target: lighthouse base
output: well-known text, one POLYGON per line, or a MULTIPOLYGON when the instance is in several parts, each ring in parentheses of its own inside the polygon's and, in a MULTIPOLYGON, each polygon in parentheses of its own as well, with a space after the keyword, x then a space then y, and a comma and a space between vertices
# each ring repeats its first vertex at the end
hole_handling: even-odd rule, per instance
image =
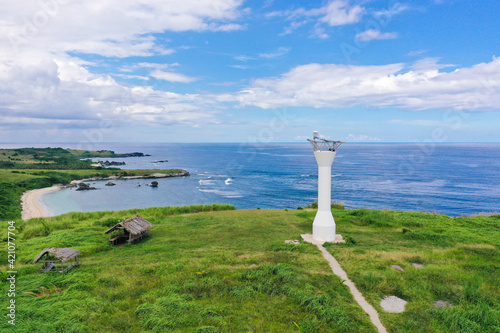
POLYGON ((313 224, 313 238, 318 241, 331 242, 335 240, 336 225, 333 217, 331 211, 318 211, 315 217, 313 224))
MULTIPOLYGON (((318 241, 314 239, 312 234, 301 234, 301 236, 303 239, 305 241, 312 244, 318 245, 322 245, 326 242, 322 241, 318 241)), ((343 238, 340 234, 337 234, 335 240, 336 241, 331 241, 331 243, 345 243, 345 241, 343 238)))

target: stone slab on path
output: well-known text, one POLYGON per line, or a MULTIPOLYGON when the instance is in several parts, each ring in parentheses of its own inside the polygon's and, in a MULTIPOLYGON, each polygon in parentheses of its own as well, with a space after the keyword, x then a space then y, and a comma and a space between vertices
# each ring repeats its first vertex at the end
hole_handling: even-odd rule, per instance
POLYGON ((396 296, 385 296, 382 300, 380 304, 383 309, 385 312, 394 313, 401 313, 405 311, 405 306, 407 303, 406 301, 396 296))

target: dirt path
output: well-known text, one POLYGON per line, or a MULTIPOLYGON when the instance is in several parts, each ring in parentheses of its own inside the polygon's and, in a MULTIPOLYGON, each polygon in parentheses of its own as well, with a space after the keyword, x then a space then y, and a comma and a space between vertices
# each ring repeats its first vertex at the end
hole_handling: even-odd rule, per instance
POLYGON ((323 256, 328 262, 334 274, 337 275, 350 290, 353 296, 356 301, 360 306, 369 316, 371 321, 376 327, 380 333, 387 333, 386 329, 381 322, 377 311, 372 305, 368 303, 361 293, 356 287, 354 283, 349 279, 346 272, 342 268, 335 258, 322 246, 323 242, 319 242, 314 240, 310 234, 304 234, 306 235, 301 235, 304 240, 317 246, 321 252, 323 256))

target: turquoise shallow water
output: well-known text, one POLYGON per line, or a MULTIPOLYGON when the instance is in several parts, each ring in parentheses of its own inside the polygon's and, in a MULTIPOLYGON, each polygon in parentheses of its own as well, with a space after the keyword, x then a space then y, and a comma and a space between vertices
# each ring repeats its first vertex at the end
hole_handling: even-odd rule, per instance
MULTIPOLYGON (((122 168, 185 168, 191 173, 190 177, 159 179, 159 188, 144 186, 152 180, 119 180, 114 187, 103 186, 107 181, 92 182, 98 191, 78 191, 67 189, 44 195, 42 199, 54 215, 74 211, 118 210, 156 206, 173 206, 216 203, 228 203, 240 208, 295 208, 316 201, 317 189, 317 168, 310 144, 273 144, 256 146, 237 144, 103 144, 93 149, 109 149, 119 152, 139 151, 153 156, 147 157, 116 159, 128 163, 122 168), (159 160, 168 160, 168 163, 154 163, 159 160)), ((332 200, 345 202, 347 208, 360 207, 416 211, 433 211, 452 215, 496 211, 500 211, 500 144, 445 144, 424 146, 415 144, 344 144, 339 149, 333 165, 332 190, 332 200)))

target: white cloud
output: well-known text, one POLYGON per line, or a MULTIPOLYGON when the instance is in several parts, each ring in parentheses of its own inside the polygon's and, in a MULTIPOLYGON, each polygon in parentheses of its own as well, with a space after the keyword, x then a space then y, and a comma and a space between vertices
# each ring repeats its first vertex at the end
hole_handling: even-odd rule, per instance
MULTIPOLYGON (((415 66, 400 63, 376 66, 362 66, 331 64, 311 64, 298 66, 277 78, 264 78, 254 80, 251 86, 232 97, 244 105, 253 105, 265 108, 271 108, 291 106, 328 107, 340 108, 361 105, 376 107, 400 107, 412 109, 425 109, 440 108, 478 110, 490 110, 500 108, 500 58, 494 58, 491 62, 478 64, 467 68, 460 68, 450 72, 441 71, 434 61, 421 61, 415 66)), ((223 96, 226 100, 231 97, 223 96)))
POLYGON ((378 30, 373 29, 369 29, 356 35, 355 38, 362 42, 365 42, 373 40, 377 40, 394 39, 398 37, 397 33, 391 32, 389 32, 383 33, 378 30))
MULTIPOLYGON (((111 76, 91 73, 80 64, 78 58, 63 57, 58 59, 35 61, 24 59, 12 64, 0 63, 0 118, 14 120, 18 124, 28 123, 36 128, 41 124, 59 127, 70 122, 67 126, 80 127, 90 126, 103 119, 109 120, 116 124, 135 122, 152 121, 158 124, 186 123, 193 126, 200 123, 215 121, 213 112, 207 111, 216 108, 209 97, 190 94, 181 94, 157 90, 149 86, 126 86, 118 83, 111 76)), ((175 72, 178 76, 170 79, 187 80, 190 79, 175 72)), ((150 83, 149 79, 144 84, 150 83)))
POLYGON ((331 26, 337 26, 351 24, 359 22, 365 12, 364 8, 358 5, 350 5, 349 1, 343 0, 331 0, 323 6, 318 8, 308 9, 301 7, 293 10, 277 11, 271 12, 266 15, 269 18, 283 16, 287 18, 287 20, 294 20, 301 17, 315 17, 319 18, 319 21, 326 23, 331 26))
POLYGON ((169 72, 158 70, 152 71, 149 75, 157 79, 159 79, 170 82, 190 83, 191 82, 198 80, 197 78, 187 76, 183 74, 173 72, 169 72))
POLYGON ((154 69, 161 70, 165 70, 170 68, 179 66, 179 63, 170 63, 172 64, 164 63, 158 63, 140 62, 142 63, 138 63, 130 65, 125 65, 120 68, 120 71, 125 72, 132 72, 134 71, 143 69, 148 70, 154 69))
POLYGON ((440 58, 434 57, 427 57, 414 62, 414 63, 410 65, 411 69, 416 71, 437 70, 450 67, 456 67, 455 65, 449 64, 439 64, 440 58))
POLYGON ((145 80, 149 80, 149 77, 137 75, 118 74, 117 74, 110 74, 115 77, 119 77, 125 79, 134 79, 145 80))
POLYGON ((357 135, 349 134, 349 135, 342 139, 342 140, 349 141, 364 141, 362 142, 371 141, 381 141, 382 139, 378 137, 372 137, 368 135, 364 134, 357 135))
POLYGON ((291 22, 289 26, 285 27, 283 32, 279 35, 282 36, 287 35, 293 33, 295 30, 304 25, 307 23, 307 20, 303 20, 301 21, 297 21, 291 22))
POLYGON ((133 0, 96 0, 78 1, 56 0, 25 0, 14 3, 4 1, 0 3, 0 11, 2 18, 0 25, 1 35, 8 37, 0 42, 0 48, 6 50, 12 46, 16 49, 23 50, 35 48, 53 52, 70 52, 92 53, 108 56, 124 57, 134 55, 143 56, 153 54, 164 54, 172 51, 156 45, 156 39, 149 34, 167 31, 228 31, 240 29, 243 27, 230 21, 239 18, 242 0, 174 0, 141 2, 133 0))
POLYGON ((246 55, 238 55, 240 56, 235 56, 234 59, 239 61, 246 62, 253 60, 256 60, 256 57, 254 57, 246 55))
POLYGON ((282 56, 288 53, 291 49, 286 47, 279 47, 276 51, 268 53, 263 53, 259 54, 259 57, 262 58, 274 58, 282 56))
POLYGON ((374 15, 381 17, 385 17, 386 19, 390 18, 395 15, 399 14, 410 9, 411 8, 407 5, 399 3, 395 3, 395 4, 390 7, 390 8, 374 12, 374 15))
POLYGON ((194 126, 202 122, 215 121, 212 110, 217 108, 208 97, 190 94, 179 94, 154 89, 145 85, 160 85, 158 81, 145 77, 150 71, 159 79, 172 82, 187 83, 197 79, 171 71, 175 64, 142 63, 122 67, 116 77, 142 79, 145 86, 136 87, 116 82, 110 75, 93 73, 84 66, 100 64, 100 60, 90 63, 68 53, 86 53, 115 58, 171 54, 174 50, 163 45, 169 41, 155 35, 167 31, 230 31, 244 28, 235 22, 240 16, 242 0, 174 0, 152 1, 122 0, 93 0, 79 1, 57 0, 25 0, 16 2, 0 1, 0 117, 19 124, 30 123, 35 130, 41 124, 52 126, 85 126, 107 118, 115 123, 152 120, 157 123, 173 123, 186 122, 194 126), (139 69, 144 69, 144 73, 135 73, 139 69))
MULTIPOLYGON (((243 55, 234 56, 233 58, 236 60, 244 62, 255 61, 261 59, 271 59, 280 57, 290 52, 291 48, 287 47, 279 47, 279 48, 273 51, 266 53, 261 53, 255 56, 243 55)), ((250 68, 250 66, 240 65, 231 65, 228 67, 232 67, 242 69, 246 69, 250 68)))
POLYGON ((251 68, 250 66, 244 65, 229 65, 229 67, 240 69, 245 70, 251 68))
POLYGON ((418 56, 424 54, 428 52, 428 50, 424 49, 421 49, 417 50, 408 52, 407 56, 418 56))
POLYGON ((405 125, 426 126, 454 126, 454 124, 445 121, 427 120, 419 119, 415 120, 411 120, 393 119, 395 120, 390 120, 389 123, 396 124, 405 125))
POLYGON ((326 33, 324 28, 319 25, 315 25, 315 26, 312 31, 311 36, 312 37, 316 38, 325 39, 329 38, 329 35, 326 33))
POLYGON ((358 5, 351 5, 349 1, 345 0, 331 0, 323 6, 318 8, 306 9, 302 7, 292 10, 278 11, 274 11, 267 14, 266 17, 270 18, 279 17, 285 17, 288 21, 293 21, 289 26, 285 27, 283 32, 279 35, 286 35, 291 33, 298 28, 313 20, 316 22, 310 36, 317 38, 328 38, 328 35, 320 25, 321 24, 325 24, 329 26, 339 26, 352 24, 360 22, 366 11, 365 8, 358 5))
POLYGON ((318 12, 323 12, 324 16, 319 21, 325 22, 331 26, 337 26, 356 23, 360 21, 365 11, 364 8, 358 5, 351 6, 347 1, 341 0, 332 0, 326 5, 318 10, 318 12))

